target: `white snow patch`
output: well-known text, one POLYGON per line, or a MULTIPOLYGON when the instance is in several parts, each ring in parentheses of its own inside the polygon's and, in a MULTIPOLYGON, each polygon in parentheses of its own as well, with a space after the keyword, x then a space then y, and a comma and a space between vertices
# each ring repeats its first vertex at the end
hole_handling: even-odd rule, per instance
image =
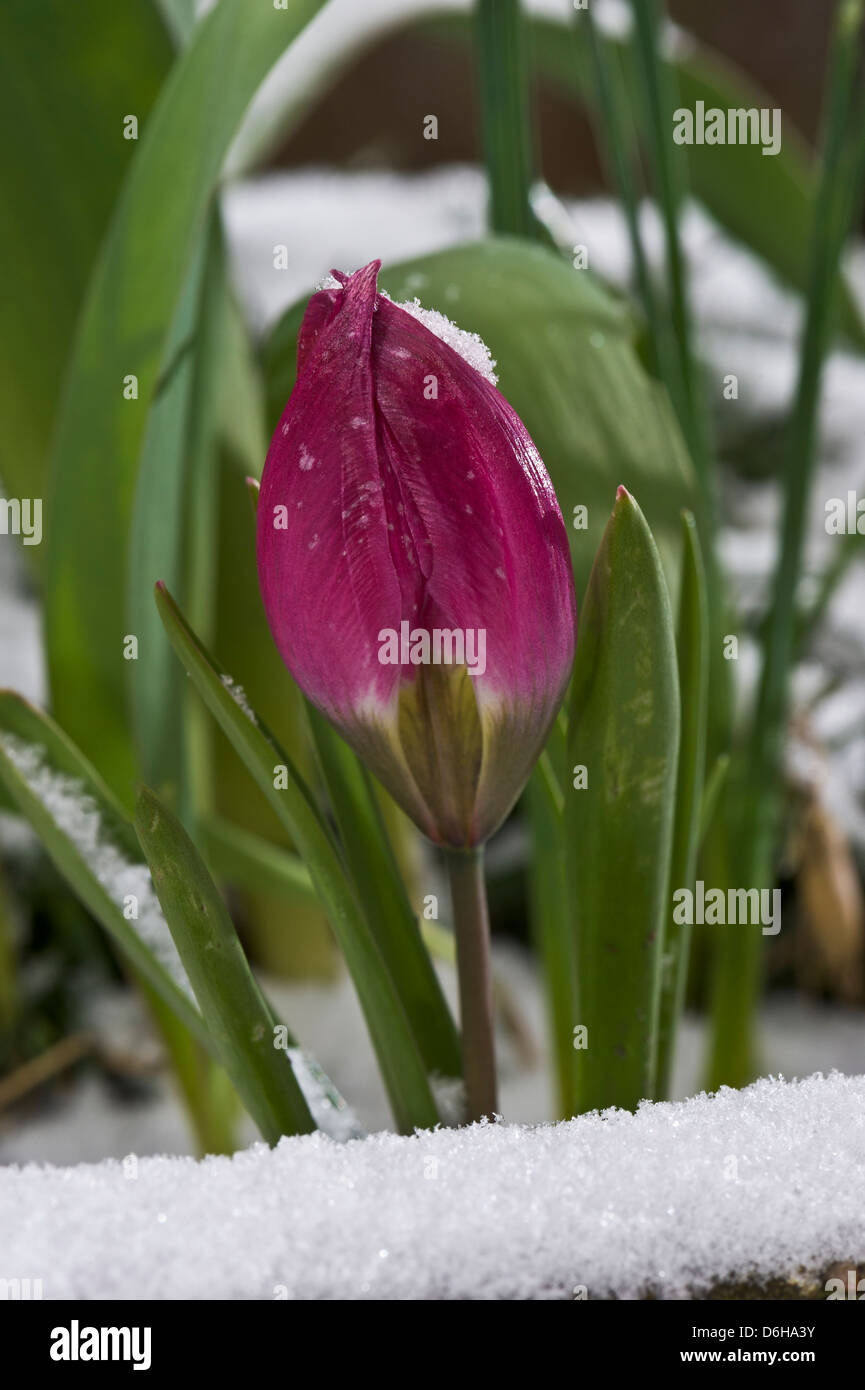
POLYGON ((0 1170, 1 1278, 39 1271, 47 1298, 290 1299, 570 1299, 581 1284, 591 1298, 638 1297, 649 1289, 666 1298, 686 1297, 724 1279, 817 1276, 836 1260, 861 1259, 865 1250, 865 1078, 834 1075, 792 1083, 772 1079, 679 1103, 645 1104, 636 1115, 614 1110, 550 1126, 482 1125, 399 1137, 388 1133, 341 1145, 320 1135, 284 1140, 273 1151, 259 1144, 229 1159, 145 1158, 125 1167, 118 1160, 70 1169, 30 1166, 0 1170))
POLYGON ((413 300, 400 303, 397 307, 402 309, 425 326, 428 330, 454 350, 495 387, 499 379, 495 371, 496 362, 492 357, 489 349, 478 334, 460 328, 440 311, 422 308, 419 300, 416 296, 413 300))
POLYGON ((137 900, 138 918, 129 920, 130 928, 138 935, 175 982, 190 998, 194 997, 181 961, 153 889, 149 870, 145 864, 131 861, 108 837, 98 805, 88 793, 82 780, 62 773, 47 764, 45 750, 7 733, 0 733, 0 746, 60 830, 75 847, 109 897, 122 912, 125 899, 133 897, 137 900))
POLYGON ((250 722, 256 725, 257 723, 255 714, 248 700, 243 686, 234 681, 229 675, 224 674, 220 677, 221 682, 232 698, 250 722))

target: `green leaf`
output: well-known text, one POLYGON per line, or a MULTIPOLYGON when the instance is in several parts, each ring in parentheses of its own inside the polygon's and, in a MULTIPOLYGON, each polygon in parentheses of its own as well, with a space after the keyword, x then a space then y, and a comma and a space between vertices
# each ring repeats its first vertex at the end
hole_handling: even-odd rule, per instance
POLYGON ((443 1077, 461 1076, 460 1044, 456 1027, 419 930, 418 919, 412 910, 368 773, 330 724, 312 706, 308 706, 311 728, 344 855, 360 901, 368 907, 368 918, 380 953, 393 980, 428 1072, 443 1077))
POLYGON ((126 664, 138 763, 146 779, 165 793, 170 787, 175 800, 174 786, 183 769, 183 726, 177 712, 181 701, 182 677, 153 607, 152 586, 159 577, 178 589, 182 586, 184 505, 190 447, 190 425, 201 354, 195 349, 204 335, 205 244, 197 248, 167 342, 167 355, 171 364, 155 394, 148 418, 135 494, 130 538, 127 630, 139 639, 139 659, 126 664))
POLYGON ((568 717, 568 765, 587 768, 587 787, 567 790, 566 815, 575 910, 578 1007, 575 1023, 587 1028, 587 1046, 575 1050, 579 1110, 617 1106, 630 1109, 654 1094, 661 952, 668 907, 667 896, 679 735, 679 699, 673 620, 659 557, 643 514, 632 497, 621 487, 594 564, 582 610, 568 717))
POLYGON ((115 791, 127 799, 135 768, 125 711, 122 653, 129 530, 136 476, 149 408, 160 372, 170 366, 165 357, 166 340, 218 180, 224 155, 251 97, 279 55, 320 8, 323 0, 294 0, 286 11, 238 0, 222 0, 196 28, 191 43, 177 61, 148 120, 89 289, 69 373, 58 430, 47 524, 47 641, 54 712, 87 754, 99 762, 115 791), (137 378, 137 399, 124 399, 124 379, 137 378))
POLYGON ((731 759, 729 754, 719 754, 715 761, 707 778, 701 802, 698 832, 698 850, 700 849, 713 822, 725 784, 731 759))
POLYGON ((478 0, 475 10, 474 42, 484 155, 489 189, 488 221, 490 231, 533 239, 536 226, 530 203, 534 152, 527 20, 520 0, 478 0))
POLYGON ((232 684, 191 631, 167 591, 158 586, 157 602, 165 627, 179 657, 211 713, 233 745, 303 857, 335 933, 359 997, 397 1124, 402 1131, 436 1125, 438 1116, 426 1072, 395 986, 382 958, 337 847, 309 791, 288 756, 248 707, 243 709, 231 692, 232 684))
POLYGON ((199 1154, 233 1154, 237 1147, 237 1124, 241 1109, 237 1093, 228 1075, 209 1052, 204 1049, 160 995, 139 979, 139 984, 164 1045, 172 1071, 194 1130, 199 1154))
POLYGON ((136 800, 135 827, 150 867, 155 891, 222 1063, 266 1141, 274 1145, 283 1134, 311 1133, 316 1128, 293 1069, 274 1037, 273 1016, 252 974, 226 907, 198 852, 178 820, 149 789, 141 787, 136 800))
POLYGON ((184 970, 149 884, 149 874, 133 829, 116 799, 93 767, 49 717, 12 692, 0 692, 0 777, 22 815, 29 821, 56 866, 85 906, 111 935, 138 975, 147 983, 205 1046, 210 1046, 210 1036, 189 989, 184 970), (124 916, 124 898, 136 898, 137 919, 124 916))
POLYGON ((285 896, 292 901, 318 901, 308 870, 298 855, 218 816, 207 816, 199 824, 199 832, 212 868, 234 886, 255 890, 268 889, 285 896))
POLYGON ((658 1095, 664 1099, 668 1094, 672 1072, 676 1032, 684 1001, 690 945, 690 927, 676 922, 672 914, 673 892, 683 887, 693 892, 698 845, 705 762, 709 672, 708 603, 701 549, 694 517, 687 513, 683 517, 683 562, 677 633, 677 657, 681 714, 681 729, 666 927, 663 948, 659 1030, 658 1095))
POLYGON ((529 863, 529 897, 533 936, 544 978, 551 1056, 554 1060, 559 1118, 571 1117, 577 1110, 576 1076, 573 1028, 579 1021, 576 979, 576 949, 570 900, 569 846, 565 831, 561 789, 550 774, 555 766, 564 778, 568 771, 564 736, 557 723, 547 749, 528 784, 526 799, 531 837, 531 855, 529 863), (549 770, 541 764, 548 756, 551 766, 549 770))
MULTIPOLYGON (((635 325, 623 305, 611 297, 588 271, 575 271, 553 252, 515 240, 497 239, 462 246, 382 270, 379 283, 398 302, 417 296, 424 306, 438 308, 465 329, 479 333, 497 361, 499 388, 525 422, 551 475, 570 536, 578 594, 583 591, 608 513, 609 496, 620 481, 647 498, 647 512, 672 588, 679 565, 679 512, 694 500, 694 482, 684 445, 664 391, 643 371, 634 348, 635 325), (574 530, 574 508, 587 507, 587 529, 574 530)), ((303 304, 291 308, 275 328, 264 354, 269 422, 274 429, 295 380, 296 342, 303 304)))
POLYGON ((178 45, 186 44, 191 36, 196 24, 195 0, 155 0, 158 8, 162 14, 166 24, 178 45))
MULTIPOLYGON (((0 264, 7 268, 0 305, 0 417, 4 422, 0 474, 10 496, 43 496, 47 462, 61 387, 82 298, 119 187, 139 146, 123 138, 124 115, 135 114, 143 128, 172 59, 170 43, 150 0, 78 0, 5 0, 0 9, 0 126, 8 133, 0 148, 0 264)), ((26 553, 37 563, 43 547, 28 547, 26 553)))

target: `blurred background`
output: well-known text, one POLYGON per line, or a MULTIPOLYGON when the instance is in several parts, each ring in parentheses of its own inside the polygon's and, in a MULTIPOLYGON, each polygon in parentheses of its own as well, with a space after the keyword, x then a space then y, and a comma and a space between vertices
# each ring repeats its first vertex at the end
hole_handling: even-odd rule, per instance
MULTIPOLYGON (((551 469, 566 516, 575 502, 597 498, 598 526, 619 482, 629 485, 648 512, 653 481, 632 480, 627 456, 600 453, 583 488, 580 434, 545 445, 550 420, 517 399, 521 372, 546 373, 542 339, 514 342, 516 309, 467 301, 457 274, 413 263, 487 234, 487 199, 468 5, 390 0, 332 1, 266 79, 228 152, 216 221, 227 271, 233 388, 227 390, 209 490, 193 498, 213 537, 213 590, 204 608, 216 649, 269 721, 291 728, 293 695, 260 615, 252 542, 236 479, 259 466, 291 383, 296 306, 333 266, 348 272, 377 256, 420 299, 434 285, 454 321, 485 336, 502 376, 501 388, 523 412, 551 469), (547 455, 559 449, 572 460, 564 485, 547 455)), ((739 612, 736 708, 747 708, 757 672, 756 639, 776 550, 780 497, 775 472, 794 385, 807 217, 833 8, 831 0, 729 0, 722 6, 674 0, 669 44, 694 92, 706 75, 739 104, 782 107, 784 143, 779 159, 744 160, 721 178, 694 165, 683 230, 702 363, 721 463, 720 553, 739 612), (739 379, 736 403, 724 399, 718 383, 730 373, 739 379)), ((129 111, 144 130, 184 37, 168 5, 79 0, 72 33, 64 5, 8 0, 0 17, 0 114, 6 135, 0 253, 13 287, 1 308, 0 402, 6 414, 0 471, 5 496, 49 496, 52 441, 81 305, 135 148, 120 132, 129 111)), ((857 245, 846 266, 851 332, 828 360, 819 419, 819 476, 809 520, 803 590, 822 606, 794 673, 783 863, 784 931, 770 943, 763 1018, 761 1072, 861 1071, 865 1047, 865 616, 862 538, 826 536, 824 501, 865 491, 865 363, 859 307, 865 302, 865 258, 857 245)), ((23 822, 7 804, 0 815, 0 1160, 58 1162, 195 1148, 158 1039, 106 936, 67 889, 23 822)), ((616 302, 630 291, 632 268, 625 219, 606 178, 567 0, 530 4, 537 212, 561 250, 585 245, 591 270, 616 302)), ((246 945, 280 1007, 372 1128, 387 1124, 387 1110, 355 1000, 315 905, 290 901, 228 870, 226 886, 246 945)), ((555 1110, 530 920, 529 831, 519 807, 489 848, 489 883, 495 940, 504 1112, 510 1120, 546 1120, 555 1110)), ((10 536, 0 536, 0 683, 53 710, 122 796, 130 780, 87 722, 88 684, 49 683, 43 606, 48 562, 10 536)), ((214 813, 277 843, 281 834, 234 756, 216 739, 210 746, 214 813)), ((697 933, 674 1093, 685 1096, 704 1084, 704 1023, 710 943, 697 933)), ((429 852, 390 811, 414 899, 442 888, 429 852)), ((94 527, 93 583, 110 587, 125 568, 113 515, 94 527)), ((652 270, 663 261, 659 218, 647 198, 640 215, 652 270)), ((612 37, 627 35, 627 6, 596 0, 598 20, 612 37)), ((180 185, 196 151, 179 143, 171 176, 180 185)), ((454 996, 446 942, 433 943, 448 991, 454 996)), ((567 389, 592 393, 592 379, 577 372, 567 389)), ((99 491, 86 499, 98 524, 99 491)), ((146 226, 136 254, 149 256, 146 226)))

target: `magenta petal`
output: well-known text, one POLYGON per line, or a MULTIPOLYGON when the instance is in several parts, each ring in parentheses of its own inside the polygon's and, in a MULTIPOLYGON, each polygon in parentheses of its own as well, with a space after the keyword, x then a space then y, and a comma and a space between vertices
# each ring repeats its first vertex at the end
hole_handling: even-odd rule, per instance
POLYGON ((376 292, 377 261, 312 297, 299 335, 297 384, 273 437, 262 480, 258 519, 259 574, 267 617, 282 656, 301 688, 334 722, 427 833, 449 843, 475 843, 493 831, 519 793, 555 715, 573 663, 576 611, 566 532, 551 483, 523 423, 496 389, 416 318, 376 292), (455 683, 418 664, 381 664, 381 633, 406 623, 414 630, 484 630, 485 669, 455 683))

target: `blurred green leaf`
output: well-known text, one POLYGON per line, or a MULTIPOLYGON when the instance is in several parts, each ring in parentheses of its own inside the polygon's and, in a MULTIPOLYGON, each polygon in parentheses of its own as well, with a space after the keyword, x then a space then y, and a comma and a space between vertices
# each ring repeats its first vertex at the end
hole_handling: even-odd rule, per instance
POLYGON ((630 1109, 654 1094, 661 954, 666 916, 680 718, 674 630, 668 595, 656 547, 635 499, 622 490, 618 496, 594 564, 582 610, 568 717, 568 765, 587 769, 587 785, 568 789, 565 809, 574 898, 578 1011, 574 1023, 587 1028, 587 1045, 575 1050, 578 1107, 583 1111, 615 1105, 630 1109))
POLYGON ((285 896, 291 901, 318 901, 308 869, 298 855, 218 816, 208 816, 201 821, 198 828, 209 862, 222 879, 236 886, 255 890, 268 889, 285 896))
POLYGON ((709 619, 704 568, 696 524, 689 513, 683 517, 683 561, 677 632, 677 660, 680 696, 681 728, 669 886, 662 961, 657 1092, 660 1098, 667 1098, 671 1080, 676 1032, 684 1001, 690 942, 690 926, 674 922, 672 910, 673 892, 682 887, 693 891, 699 836, 700 814, 704 780, 709 672, 709 619))
POLYGON ((253 94, 282 51, 320 8, 323 0, 294 0, 286 11, 238 0, 223 0, 196 28, 191 43, 174 66, 147 123, 90 286, 68 378, 58 430, 47 524, 47 639, 54 712, 125 800, 130 796, 134 765, 125 711, 122 651, 129 531, 135 483, 148 412, 160 372, 167 370, 166 341, 229 143, 253 94), (124 385, 135 377, 138 398, 124 398, 124 385))
POLYGON ((208 316, 205 301, 212 280, 203 245, 197 249, 167 342, 167 355, 171 365, 156 392, 148 418, 136 488, 130 537, 127 629, 139 639, 139 659, 126 664, 138 763, 145 778, 176 803, 176 783, 183 771, 183 725, 178 716, 183 680, 152 603, 152 586, 159 578, 182 592, 184 569, 184 523, 195 394, 200 380, 202 360, 211 357, 204 342, 208 316))
MULTIPOLYGON (((588 271, 575 271, 553 252, 512 239, 495 239, 455 248, 382 270, 379 283, 397 302, 418 297, 423 305, 441 310, 465 329, 479 333, 496 360, 500 390, 524 420, 551 475, 569 533, 578 594, 583 591, 609 512, 609 497, 620 482, 647 498, 647 513, 673 590, 679 563, 679 511, 693 501, 693 481, 688 458, 666 395, 640 365, 634 347, 634 326, 624 306, 612 298, 588 271), (587 508, 586 529, 574 529, 575 507, 587 508)), ((278 323, 264 351, 269 423, 274 429, 295 380, 296 339, 304 305, 295 305, 278 323)))
POLYGON ((698 831, 698 851, 701 846, 713 822, 726 781, 731 759, 729 754, 718 754, 706 779, 701 801, 698 831))
POLYGON ((167 591, 159 587, 156 601, 173 646, 210 712, 233 745, 305 860, 318 894, 326 910, 356 988, 398 1126, 403 1132, 436 1125, 438 1117, 428 1078, 401 1003, 357 897, 336 844, 310 792, 288 756, 246 705, 238 703, 236 687, 208 654, 188 626, 167 591))
POLYGON ((198 852, 178 820, 149 789, 141 787, 136 800, 135 828, 151 870, 155 891, 223 1066, 267 1142, 274 1145, 283 1134, 311 1133, 316 1127, 288 1057, 275 1040, 272 1014, 251 971, 225 905, 198 852))
POLYGON ((154 0, 167 26, 178 44, 185 44, 191 36, 196 24, 196 0, 154 0))
MULTIPOLYGON (((4 422, 0 474, 10 496, 42 496, 52 431, 81 301, 118 189, 139 146, 123 138, 123 117, 134 113, 143 128, 172 59, 171 45, 150 0, 76 0, 5 0, 0 9, 0 125, 7 134, 0 147, 0 262, 6 269, 0 305, 0 415, 4 422)), ((29 557, 38 563, 41 548, 32 546, 29 557)))

